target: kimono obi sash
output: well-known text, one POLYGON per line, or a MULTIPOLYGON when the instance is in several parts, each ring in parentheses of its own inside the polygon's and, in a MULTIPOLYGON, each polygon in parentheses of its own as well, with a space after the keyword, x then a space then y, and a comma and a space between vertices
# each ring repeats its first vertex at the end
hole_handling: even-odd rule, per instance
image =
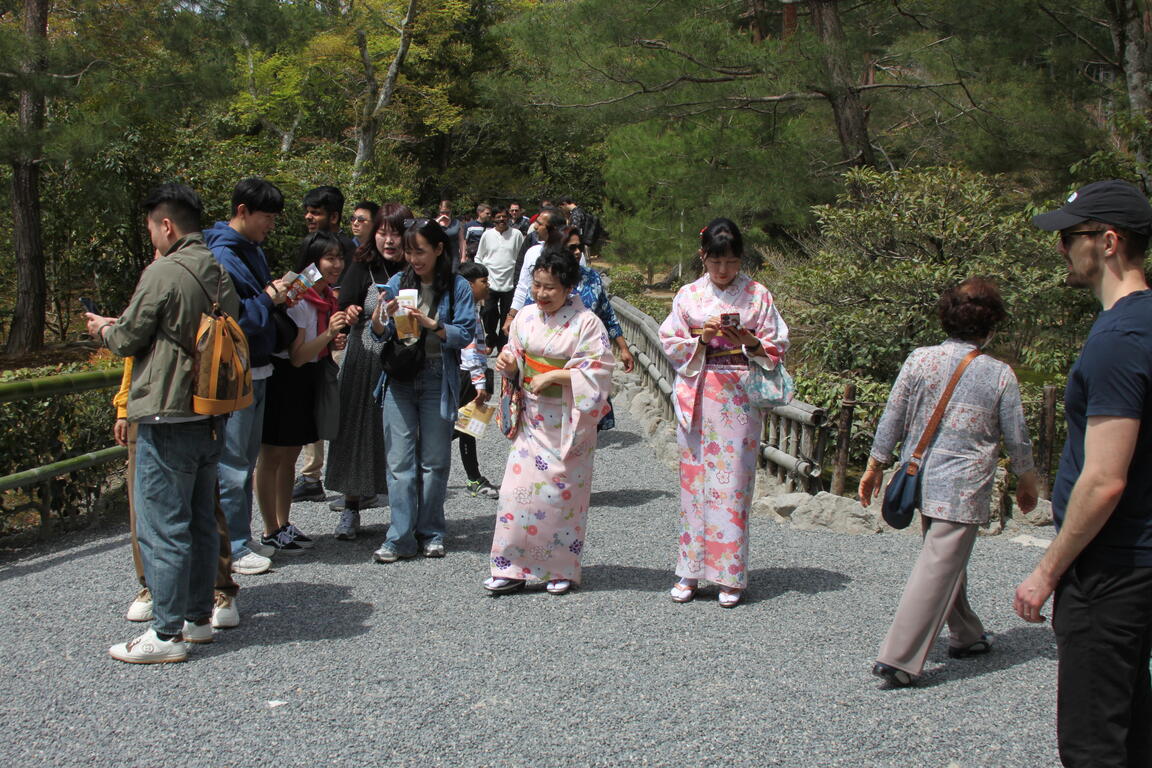
MULTIPOLYGON (((741 347, 728 347, 724 348, 705 346, 705 367, 748 367, 748 359, 741 347)), ((690 332, 693 337, 700 337, 703 328, 690 328, 690 332)))
MULTIPOLYGON (((563 369, 569 361, 567 358, 559 358, 531 355, 526 352, 524 357, 525 363, 525 370, 523 380, 524 384, 529 384, 535 375, 550 371, 563 369)), ((562 399, 564 395, 563 388, 560 384, 553 384, 535 393, 537 396, 562 399)))

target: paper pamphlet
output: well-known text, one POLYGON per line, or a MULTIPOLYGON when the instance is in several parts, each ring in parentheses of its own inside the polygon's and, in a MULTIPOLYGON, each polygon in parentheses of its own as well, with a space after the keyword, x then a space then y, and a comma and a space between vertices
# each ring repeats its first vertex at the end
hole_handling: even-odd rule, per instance
POLYGON ((305 292, 315 284, 323 276, 315 264, 310 264, 299 274, 292 272, 287 272, 282 280, 289 285, 288 298, 291 300, 296 300, 305 292))
POLYGON ((454 428, 459 432, 470 435, 475 438, 480 438, 491 421, 495 412, 494 408, 478 405, 475 401, 471 401, 459 409, 459 416, 454 428))

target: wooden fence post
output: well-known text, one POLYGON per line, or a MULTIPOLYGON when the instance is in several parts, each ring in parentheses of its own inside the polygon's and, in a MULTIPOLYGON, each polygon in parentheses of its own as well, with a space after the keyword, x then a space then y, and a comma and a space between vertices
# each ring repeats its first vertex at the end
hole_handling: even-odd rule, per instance
POLYGON ((843 495, 845 487, 847 467, 849 459, 851 434, 855 404, 856 384, 852 381, 845 382, 837 428, 837 447, 835 463, 831 486, 831 493, 835 495, 843 495))

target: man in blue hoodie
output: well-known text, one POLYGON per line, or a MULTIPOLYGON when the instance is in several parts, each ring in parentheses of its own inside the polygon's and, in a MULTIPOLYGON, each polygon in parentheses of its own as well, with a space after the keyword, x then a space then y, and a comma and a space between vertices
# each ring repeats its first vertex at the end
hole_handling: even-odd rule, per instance
POLYGON ((249 407, 233 413, 227 421, 223 450, 218 467, 220 504, 228 521, 233 553, 233 572, 250 575, 266 572, 271 563, 269 550, 251 539, 252 490, 253 469, 260 449, 267 380, 272 374, 271 356, 278 336, 272 310, 286 301, 289 286, 280 279, 273 279, 261 245, 275 226, 275 218, 284 208, 283 194, 276 186, 263 179, 249 178, 237 183, 232 196, 232 214, 229 222, 218 222, 204 233, 205 242, 217 260, 229 274, 242 301, 238 321, 248 340, 253 384, 253 402, 249 407))

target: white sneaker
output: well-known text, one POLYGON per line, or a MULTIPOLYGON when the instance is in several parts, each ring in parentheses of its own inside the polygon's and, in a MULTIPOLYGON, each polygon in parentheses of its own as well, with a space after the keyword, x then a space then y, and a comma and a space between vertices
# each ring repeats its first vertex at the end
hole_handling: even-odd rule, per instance
POLYGON ((206 644, 213 642, 213 628, 210 621, 201 624, 197 624, 185 620, 182 632, 185 643, 200 644, 206 644))
POLYGON ((232 566, 232 572, 243 575, 255 575, 263 573, 270 569, 272 561, 267 557, 251 552, 249 552, 237 559, 233 559, 232 566))
POLYGON ((250 551, 267 558, 271 558, 277 550, 273 547, 265 545, 256 539, 250 539, 244 544, 250 551))
POLYGON ((340 520, 335 530, 335 537, 337 540, 350 541, 355 540, 358 534, 360 527, 360 511, 345 509, 341 513, 340 520))
POLYGON ((217 590, 215 594, 215 604, 212 615, 211 626, 217 629, 233 628, 240 625, 240 616, 236 598, 217 590))
POLYGON ((150 590, 143 586, 125 614, 125 618, 130 621, 139 622, 151 621, 153 617, 153 606, 150 590))
POLYGON ((161 640, 150 627, 146 632, 136 638, 125 643, 116 644, 109 649, 109 654, 114 658, 127 663, 147 664, 175 662, 184 662, 187 658, 187 645, 179 636, 167 641, 161 640))

